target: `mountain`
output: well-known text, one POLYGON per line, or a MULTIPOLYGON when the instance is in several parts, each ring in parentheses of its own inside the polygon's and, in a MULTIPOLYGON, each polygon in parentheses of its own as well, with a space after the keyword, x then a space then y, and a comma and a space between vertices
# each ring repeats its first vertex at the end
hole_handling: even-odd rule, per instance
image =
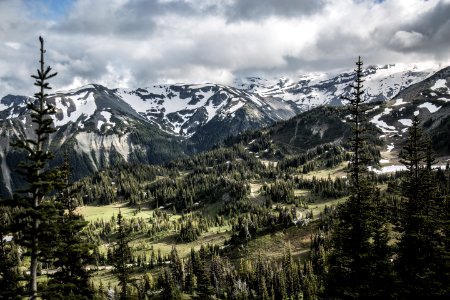
POLYGON ((118 89, 114 91, 116 95, 125 101, 137 112, 149 122, 158 126, 163 131, 173 135, 182 137, 188 140, 192 152, 196 152, 208 149, 228 136, 237 134, 249 129, 253 129, 272 124, 277 121, 291 118, 301 111, 294 102, 270 97, 265 97, 232 87, 215 84, 187 85, 178 84, 174 85, 158 85, 147 88, 140 88, 135 90, 125 89, 118 89))
MULTIPOLYGON (((303 75, 296 79, 285 77, 269 79, 258 77, 253 77, 236 80, 235 86, 257 94, 263 97, 275 97, 280 98, 286 101, 293 101, 303 110, 307 110, 313 107, 324 105, 340 105, 345 104, 345 100, 342 100, 342 96, 350 96, 351 89, 350 86, 355 80, 355 75, 353 71, 336 73, 313 73, 303 75)), ((423 64, 407 65, 397 65, 391 64, 382 66, 370 66, 364 69, 364 87, 366 97, 372 102, 389 100, 407 87, 423 80, 433 74, 441 68, 440 66, 423 64)))
MULTIPOLYGON (((432 140, 433 149, 438 156, 450 156, 450 66, 434 73, 430 77, 413 84, 402 90, 393 98, 380 102, 370 97, 367 119, 373 128, 372 132, 383 141, 386 152, 398 151, 406 140, 408 127, 412 124, 413 117, 418 115, 422 127, 432 140)), ((345 144, 351 133, 351 129, 347 121, 348 111, 345 107, 328 105, 315 107, 288 120, 279 122, 263 130, 259 130, 228 139, 225 144, 229 146, 237 144, 243 144, 259 156, 271 158, 279 151, 285 155, 304 153, 320 145, 332 143, 345 144)))
MULTIPOLYGON (((161 163, 209 149, 226 138, 243 132, 269 126, 277 122, 291 120, 276 126, 285 126, 286 130, 274 131, 274 137, 293 149, 314 147, 321 143, 345 139, 347 130, 339 131, 346 117, 325 111, 307 111, 323 105, 338 106, 345 104, 341 96, 349 96, 350 85, 354 79, 352 71, 336 74, 308 74, 295 79, 282 78, 278 79, 246 78, 235 81, 235 87, 216 84, 167 84, 135 89, 112 89, 96 84, 87 85, 73 90, 57 92, 49 96, 49 100, 56 108, 56 113, 53 117, 57 132, 50 138, 50 147, 55 153, 55 165, 60 164, 64 153, 68 153, 73 167, 74 179, 80 178, 97 170, 120 163, 161 163), (302 112, 307 113, 300 119, 289 119, 302 112), (289 137, 287 144, 282 135, 289 137)), ((425 106, 406 110, 402 114, 418 109, 425 116, 426 102, 436 106, 447 102, 439 98, 447 98, 442 81, 447 71, 429 67, 387 65, 380 67, 368 67, 365 71, 365 80, 366 95, 371 102, 381 102, 372 111, 371 121, 383 131, 393 127, 397 136, 404 133, 407 115, 397 120, 395 113, 402 105, 396 105, 401 97, 405 102, 411 101, 425 106)), ((0 140, 1 180, 4 184, 0 191, 4 195, 21 185, 20 179, 10 175, 23 156, 10 147, 10 142, 16 138, 22 138, 33 133, 32 121, 26 110, 26 102, 31 100, 27 97, 7 95, 0 100, 0 140)), ((439 130, 436 122, 444 122, 447 112, 445 108, 438 113, 430 126, 436 139, 446 133, 439 130)), ((443 143, 442 150, 449 143, 443 143)))
MULTIPOLYGON (((57 131, 50 139, 50 147, 56 154, 55 164, 60 163, 65 152, 69 154, 74 170, 75 178, 80 178, 102 168, 122 162, 139 163, 161 163, 209 148, 229 135, 271 124, 277 121, 292 117, 299 111, 293 103, 277 99, 266 99, 235 88, 212 84, 206 85, 162 85, 134 90, 116 89, 109 89, 100 85, 93 84, 76 89, 50 95, 48 101, 56 107, 56 113, 53 118, 57 131)), ((0 100, 1 135, 0 140, 1 171, 2 180, 5 184, 2 193, 8 192, 21 185, 20 179, 10 177, 10 172, 23 157, 9 146, 15 138, 23 138, 33 133, 32 123, 26 108, 27 97, 8 95, 0 100)))
POLYGON ((412 85, 402 91, 389 101, 383 103, 373 108, 373 116, 370 121, 378 127, 383 132, 383 136, 391 150, 403 141, 406 137, 407 128, 411 125, 413 116, 418 116, 424 129, 432 139, 434 149, 438 155, 450 155, 450 66, 437 72, 426 79, 412 85))

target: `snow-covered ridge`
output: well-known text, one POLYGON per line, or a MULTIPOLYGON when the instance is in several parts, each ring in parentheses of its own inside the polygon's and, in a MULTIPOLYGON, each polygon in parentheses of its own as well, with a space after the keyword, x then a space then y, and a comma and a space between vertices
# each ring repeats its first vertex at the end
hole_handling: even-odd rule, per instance
POLYGON ((237 111, 246 107, 255 110, 264 110, 264 113, 274 120, 280 120, 285 119, 281 115, 285 114, 291 117, 295 115, 296 110, 292 108, 290 104, 286 104, 282 99, 272 101, 246 91, 231 87, 215 84, 204 84, 186 85, 178 84, 176 85, 156 85, 149 87, 137 89, 118 89, 115 94, 125 101, 137 112, 152 122, 159 124, 163 130, 183 136, 190 137, 195 134, 197 128, 205 125, 213 119, 234 118, 237 111), (281 114, 277 114, 277 110, 281 114))
MULTIPOLYGON (((341 96, 348 96, 350 90, 349 85, 354 81, 354 72, 350 71, 342 71, 344 72, 303 74, 295 78, 289 78, 285 77, 268 79, 258 77, 242 78, 235 80, 235 86, 239 88, 245 89, 264 97, 278 97, 286 101, 291 100, 304 109, 326 104, 332 104, 334 105, 342 103, 341 96)), ((371 66, 364 70, 364 88, 366 98, 370 101, 384 101, 389 100, 399 93, 400 91, 413 84, 421 81, 438 71, 442 67, 435 65, 421 64, 409 65, 397 64, 399 65, 371 66)), ((436 88, 442 87, 443 82, 439 82, 436 88)))
MULTIPOLYGON (((345 72, 304 74, 294 77, 285 77, 269 79, 258 77, 241 78, 236 80, 234 86, 227 86, 209 83, 203 84, 164 84, 135 89, 110 89, 94 84, 84 86, 66 91, 59 91, 49 97, 56 107, 56 114, 53 119, 57 128, 72 123, 82 129, 89 128, 104 131, 115 128, 118 124, 113 121, 117 109, 123 112, 131 113, 157 126, 167 133, 190 138, 200 129, 214 119, 221 120, 235 118, 243 113, 262 119, 275 121, 287 119, 298 113, 320 105, 343 105, 342 96, 348 96, 351 91, 350 85, 354 79, 354 72, 350 70, 345 72), (110 109, 109 101, 115 102, 114 109, 110 109), (93 124, 87 127, 86 123, 93 124)), ((371 101, 388 101, 407 87, 423 80, 436 72, 439 66, 387 65, 367 67, 364 71, 364 83, 365 97, 371 101)), ((25 103, 21 104, 22 110, 15 104, 21 101, 2 98, 0 104, 1 117, 8 119, 17 118, 24 112, 25 103)), ((446 80, 442 78, 431 84, 430 89, 434 94, 439 95, 439 101, 450 102, 450 96, 446 80)), ((373 118, 371 121, 387 132, 394 130, 392 125, 381 120, 385 114, 373 118)), ((431 103, 418 108, 427 109, 431 114, 441 107, 431 103)), ((407 102, 399 97, 393 106, 405 106, 407 102)))

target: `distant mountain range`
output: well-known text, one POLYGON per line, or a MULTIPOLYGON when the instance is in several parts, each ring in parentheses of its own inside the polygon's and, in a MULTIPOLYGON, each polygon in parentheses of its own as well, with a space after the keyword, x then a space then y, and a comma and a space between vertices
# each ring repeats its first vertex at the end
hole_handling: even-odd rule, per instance
MULTIPOLYGON (((214 84, 188 84, 158 85, 136 89, 112 89, 95 84, 68 91, 57 92, 49 97, 49 101, 56 106, 57 113, 53 117, 57 131, 51 138, 50 146, 56 154, 55 165, 61 162, 63 153, 67 150, 74 169, 74 177, 79 178, 99 169, 122 162, 149 163, 160 163, 209 149, 229 136, 238 134, 244 131, 269 126, 277 122, 290 119, 315 107, 324 105, 339 106, 343 104, 342 96, 349 96, 354 75, 351 71, 338 74, 309 74, 296 79, 282 78, 272 80, 254 77, 237 80, 233 86, 214 84)), ((388 65, 380 67, 368 67, 365 71, 365 95, 369 101, 381 103, 373 108, 371 121, 384 132, 387 140, 402 135, 410 122, 411 116, 415 113, 425 117, 424 122, 435 135, 444 134, 441 124, 448 124, 450 93, 449 69, 388 65)), ((29 97, 8 95, 0 99, 0 146, 1 180, 4 184, 0 192, 6 194, 21 184, 18 178, 9 175, 23 156, 10 148, 10 141, 33 133, 33 128, 25 107, 29 97)), ((297 134, 302 131, 307 129, 296 127, 297 134)), ((441 148, 445 153, 445 141, 441 148)))

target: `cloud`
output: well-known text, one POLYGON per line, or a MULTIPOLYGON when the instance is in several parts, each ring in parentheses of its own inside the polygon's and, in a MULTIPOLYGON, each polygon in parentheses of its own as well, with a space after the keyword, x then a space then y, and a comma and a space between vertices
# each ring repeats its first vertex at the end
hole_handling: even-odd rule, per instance
POLYGON ((411 22, 404 25, 403 30, 412 34, 406 38, 411 40, 407 42, 414 43, 407 50, 413 50, 424 55, 428 55, 435 59, 448 59, 450 46, 450 1, 446 0, 439 1, 436 1, 436 4, 417 16, 416 22, 411 22))
POLYGON ((249 76, 263 74, 267 76, 297 75, 308 71, 331 71, 337 69, 351 69, 356 58, 361 55, 367 64, 412 63, 428 60, 446 62, 450 60, 450 21, 450 0, 433 1, 413 0, 322 0, 318 1, 286 0, 75 0, 56 12, 45 6, 41 15, 39 6, 30 7, 25 0, 1 0, 0 11, 0 97, 10 93, 31 95, 34 91, 33 82, 29 76, 36 67, 38 58, 38 36, 43 34, 48 49, 47 62, 60 74, 51 82, 55 89, 62 89, 88 83, 98 83, 112 87, 139 87, 168 82, 198 83, 203 82, 231 83, 236 76, 249 76))
POLYGON ((400 51, 409 50, 413 50, 420 46, 424 39, 424 38, 423 34, 414 31, 410 32, 409 32, 401 30, 395 33, 390 42, 390 45, 394 48, 400 51))
POLYGON ((308 0, 276 0, 278 1, 270 0, 236 0, 226 8, 226 16, 229 21, 238 21, 261 20, 268 17, 275 16, 294 18, 298 18, 304 15, 308 15, 319 11, 323 8, 324 0, 316 0, 312 1, 308 0))

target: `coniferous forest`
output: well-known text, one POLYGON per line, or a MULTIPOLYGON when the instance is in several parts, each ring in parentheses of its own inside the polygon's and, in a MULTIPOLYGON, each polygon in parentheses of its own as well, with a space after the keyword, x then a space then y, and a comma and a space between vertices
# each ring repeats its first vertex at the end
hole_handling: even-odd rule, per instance
POLYGON ((211 150, 157 165, 119 163, 76 181, 72 179, 72 167, 68 154, 61 165, 54 167, 52 149, 48 148, 50 138, 55 131, 52 116, 56 110, 46 100, 51 88, 51 78, 58 76, 46 62, 44 40, 40 38, 38 71, 32 76, 37 92, 27 105, 35 131, 24 139, 18 139, 11 144, 25 157, 15 172, 21 175, 25 185, 0 203, 0 299, 275 299, 449 299, 450 289, 450 166, 437 168, 432 139, 424 132, 422 121, 416 116, 407 131, 407 137, 396 156, 406 170, 387 173, 374 172, 379 166, 383 144, 375 127, 369 123, 367 115, 374 106, 365 98, 363 63, 359 57, 355 67, 355 80, 350 87, 352 92, 344 107, 322 107, 308 112, 310 118, 320 115, 348 117, 341 129, 345 138, 340 143, 314 140, 307 149, 286 144, 279 130, 289 125, 289 121, 231 137, 211 150))

